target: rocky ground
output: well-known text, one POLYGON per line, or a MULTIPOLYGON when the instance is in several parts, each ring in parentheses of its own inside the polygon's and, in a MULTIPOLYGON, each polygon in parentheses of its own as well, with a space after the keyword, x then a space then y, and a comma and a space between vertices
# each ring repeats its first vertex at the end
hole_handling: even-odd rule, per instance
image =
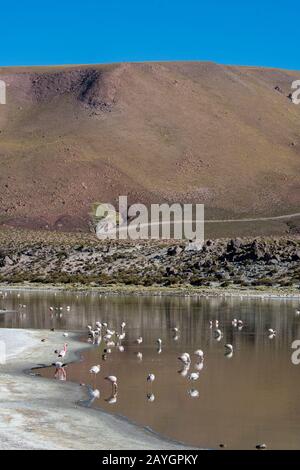
POLYGON ((16 232, 16 237, 12 236, 14 232, 10 231, 0 233, 0 282, 18 283, 26 281, 33 283, 47 283, 80 284, 95 286, 127 285, 144 286, 174 286, 221 287, 225 288, 238 287, 254 288, 259 286, 274 287, 288 287, 300 290, 300 237, 226 239, 206 240, 202 248, 194 250, 188 242, 140 242, 100 241, 90 236, 44 234, 43 232, 26 232, 21 237, 20 232, 16 232))

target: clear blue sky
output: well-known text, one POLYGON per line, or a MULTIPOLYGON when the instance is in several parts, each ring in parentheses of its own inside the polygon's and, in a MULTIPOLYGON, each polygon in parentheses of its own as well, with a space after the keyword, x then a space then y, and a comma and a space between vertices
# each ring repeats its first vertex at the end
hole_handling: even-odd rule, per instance
POLYGON ((208 60, 229 64, 237 64, 270 66, 300 70, 299 34, 300 28, 300 2, 269 0, 225 0, 221 1, 181 0, 97 0, 73 1, 65 0, 48 2, 40 0, 16 1, 0 0, 0 65, 36 65, 116 62, 124 61, 187 60, 208 60))

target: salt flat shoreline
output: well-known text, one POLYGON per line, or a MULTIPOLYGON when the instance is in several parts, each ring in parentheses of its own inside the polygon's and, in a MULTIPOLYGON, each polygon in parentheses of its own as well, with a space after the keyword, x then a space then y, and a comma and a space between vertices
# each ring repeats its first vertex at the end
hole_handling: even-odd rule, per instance
POLYGON ((109 295, 161 296, 219 297, 232 297, 276 299, 300 299, 300 289, 269 288, 255 289, 240 289, 242 288, 231 289, 219 287, 215 288, 210 287, 206 288, 186 287, 179 288, 173 287, 158 287, 130 286, 116 285, 104 287, 97 287, 85 285, 73 285, 51 284, 39 284, 0 284, 0 291, 38 291, 45 292, 58 291, 75 292, 73 293, 88 292, 109 295))
MULTIPOLYGON (((0 450, 32 449, 109 450, 134 450, 138 449, 155 450, 164 450, 187 449, 184 445, 164 438, 144 428, 134 424, 125 419, 100 410, 91 409, 81 406, 79 402, 87 398, 86 389, 78 384, 47 379, 30 374, 30 370, 36 366, 49 365, 57 358, 53 351, 62 345, 65 340, 61 331, 52 332, 45 330, 0 329, 0 340, 6 344, 7 361, 5 365, 0 365, 0 450)), ((78 354, 88 346, 78 340, 78 334, 73 333, 68 336, 69 350, 66 363, 78 360, 78 354)))

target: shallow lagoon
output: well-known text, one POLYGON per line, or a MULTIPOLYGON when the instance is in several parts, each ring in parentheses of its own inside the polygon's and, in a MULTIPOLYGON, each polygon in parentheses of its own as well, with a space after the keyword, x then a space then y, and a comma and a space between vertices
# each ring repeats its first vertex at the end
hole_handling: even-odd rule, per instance
MULTIPOLYGON (((91 405, 126 417, 163 435, 192 445, 217 448, 222 443, 228 448, 254 448, 257 443, 265 442, 269 448, 299 448, 300 436, 300 366, 291 364, 292 341, 300 338, 300 317, 295 314, 298 304, 296 300, 280 299, 269 300, 242 298, 218 298, 155 296, 116 296, 80 293, 19 291, 13 291, 0 300, 0 310, 6 309, 6 313, 0 313, 0 327, 49 329, 53 328, 65 331, 78 331, 87 342, 86 325, 105 320, 112 329, 118 329, 122 321, 126 322, 126 337, 123 343, 124 353, 115 348, 105 361, 101 360, 105 344, 95 345, 84 353, 82 362, 66 366, 67 380, 88 384, 100 390, 100 398, 96 398, 91 405), (182 375, 178 355, 186 351, 191 353, 200 347, 205 353, 204 366, 197 381, 192 382, 182 375), (110 374, 117 375, 119 387, 115 403, 109 404, 111 388, 104 377, 110 374), (214 337, 214 327, 210 329, 209 320, 217 320, 224 337, 218 342, 214 337), (94 380, 88 372, 93 364, 101 364, 101 371, 94 380), (224 355, 224 343, 232 343, 235 353, 229 358, 224 355), (243 320, 244 326, 241 330, 232 326, 231 322, 234 317, 243 320), (156 379, 151 388, 145 378, 149 372, 155 373, 156 379), (277 336, 270 340, 267 333, 268 327, 277 330, 277 336), (162 338, 162 352, 157 353, 156 338, 162 338), (172 330, 176 326, 181 332, 176 340, 172 330), (199 397, 192 397, 188 392, 193 389, 199 392, 199 397), (138 336, 143 336, 143 342, 140 346, 134 342, 138 336), (147 398, 148 393, 155 394, 155 401, 149 402, 147 398), (137 359, 136 352, 143 352, 143 361, 137 359), (50 312, 49 305, 63 309, 50 312)), ((43 376, 54 377, 54 368, 39 370, 43 376)), ((194 356, 188 373, 196 371, 194 356)), ((49 362, 55 361, 55 353, 49 362)))

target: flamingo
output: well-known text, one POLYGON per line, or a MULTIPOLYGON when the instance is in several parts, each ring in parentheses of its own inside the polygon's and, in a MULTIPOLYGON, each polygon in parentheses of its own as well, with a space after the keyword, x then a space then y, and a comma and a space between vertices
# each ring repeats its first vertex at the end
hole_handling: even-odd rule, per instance
POLYGON ((51 364, 56 368, 54 376, 56 379, 65 381, 66 379, 66 372, 64 368, 67 365, 59 361, 57 361, 54 363, 51 364))
POLYGON ((117 401, 117 393, 114 394, 108 398, 106 400, 108 404, 115 404, 117 401))
POLYGON ((58 369, 57 367, 54 375, 54 379, 55 378, 62 381, 66 381, 67 375, 66 377, 66 372, 64 368, 65 367, 59 367, 58 369))
POLYGON ((155 380, 155 375, 153 373, 149 373, 147 377, 147 382, 149 383, 153 383, 155 380))
POLYGON ((183 365, 182 369, 177 372, 181 375, 181 376, 186 377, 190 368, 190 364, 183 364, 183 365))
POLYGON ((58 369, 66 366, 66 364, 65 364, 60 361, 57 361, 54 363, 51 364, 56 367, 58 369))
POLYGON ((149 373, 147 377, 147 383, 151 384, 150 385, 150 392, 152 395, 152 385, 155 380, 155 375, 153 373, 149 373))
POLYGON ((65 357, 66 353, 67 353, 67 349, 68 345, 69 344, 65 343, 63 349, 58 353, 58 357, 62 357, 61 358, 65 357))
POLYGON ((214 338, 218 341, 220 341, 223 335, 222 331, 220 329, 216 329, 214 332, 214 338))
POLYGON ((271 328, 268 329, 269 337, 268 335, 269 339, 273 339, 276 335, 276 330, 275 330, 271 328))
POLYGON ((89 341, 93 342, 93 344, 94 344, 96 336, 96 335, 95 331, 91 329, 89 332, 88 337, 89 335, 89 341))
POLYGON ((100 345, 102 340, 102 337, 98 335, 96 339, 95 338, 95 343, 96 345, 100 345))
POLYGON ((95 385, 96 375, 100 372, 101 368, 99 364, 97 365, 92 366, 90 370, 89 369, 89 373, 93 375, 94 387, 95 385))
POLYGON ((198 380, 200 375, 199 372, 193 372, 189 375, 188 379, 192 381, 194 381, 198 380))
POLYGON ((97 389, 92 389, 94 390, 90 390, 90 393, 93 399, 97 399, 100 398, 100 391, 97 389))
POLYGON ((180 333, 180 331, 178 327, 174 327, 172 328, 173 336, 173 340, 176 341, 178 340, 180 333))
POLYGON ((90 372, 90 373, 95 375, 99 373, 101 369, 100 365, 99 364, 97 365, 92 366, 92 367, 89 372, 90 372))
POLYGON ((154 402, 155 398, 155 395, 152 393, 147 393, 147 400, 150 402, 154 402))
POLYGON ((194 366, 197 371, 201 371, 202 370, 204 366, 204 362, 202 360, 201 362, 197 362, 194 366))
POLYGON ((190 355, 187 353, 183 353, 182 355, 177 358, 186 365, 186 364, 190 364, 191 362, 190 355))
POLYGON ((229 359, 232 358, 233 354, 233 346, 230 344, 225 344, 225 357, 229 359))
POLYGON ((194 354, 196 356, 202 361, 204 360, 204 354, 202 350, 200 349, 199 349, 195 351, 194 354))
POLYGON ((116 395, 118 387, 117 378, 117 377, 112 375, 110 376, 105 377, 105 380, 109 381, 112 385, 112 395, 116 395))
POLYGON ((121 340, 125 339, 126 334, 125 333, 124 331, 123 333, 117 334, 116 335, 118 341, 123 341, 121 340))
MULTIPOLYGON (((89 400, 87 401, 87 405, 90 406, 95 400, 100 398, 100 392, 97 388, 93 389, 91 386, 87 385, 87 389, 89 394, 89 400)), ((83 386, 86 384, 80 384, 83 386)))
POLYGON ((256 449, 261 450, 267 449, 265 448, 267 447, 266 444, 262 443, 263 444, 258 444, 256 445, 256 449))
POLYGON ((178 327, 174 327, 173 326, 172 331, 174 334, 173 339, 178 339, 179 334, 180 332, 178 327))
POLYGON ((115 331, 113 330, 107 329, 106 332, 107 335, 113 336, 115 333, 115 331))

